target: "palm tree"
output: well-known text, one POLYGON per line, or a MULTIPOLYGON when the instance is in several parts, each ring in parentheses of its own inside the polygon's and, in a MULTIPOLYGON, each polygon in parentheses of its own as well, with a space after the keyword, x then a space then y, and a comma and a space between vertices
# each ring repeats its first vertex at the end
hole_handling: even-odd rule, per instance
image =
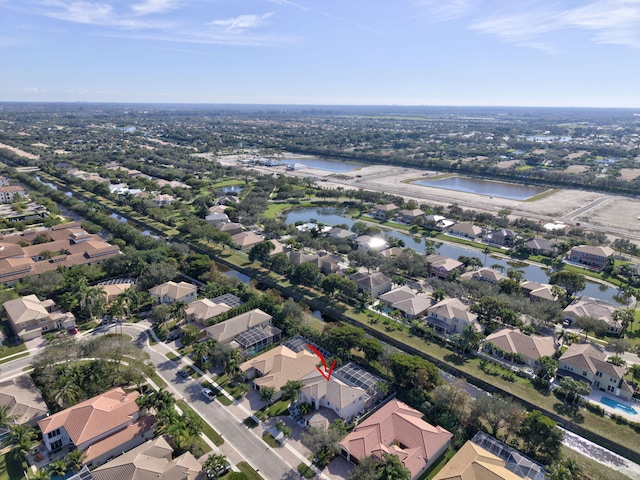
POLYGON ((65 461, 68 468, 69 469, 75 472, 77 472, 81 470, 83 466, 86 456, 86 452, 77 449, 68 453, 64 458, 65 461))
POLYGON ((230 350, 226 356, 224 370, 228 377, 230 381, 235 380, 239 376, 240 372, 240 367, 241 353, 238 349, 230 350))
POLYGON ((141 305, 142 297, 138 291, 131 287, 128 287, 123 293, 123 295, 126 299, 128 305, 131 311, 137 311, 141 305))
POLYGON ((209 359, 210 350, 210 346, 205 342, 198 342, 193 346, 193 350, 192 352, 195 363, 202 369, 206 369, 207 364, 209 359))
POLYGON ((63 407, 68 407, 74 405, 78 400, 82 394, 82 390, 77 384, 75 376, 71 373, 57 378, 56 384, 56 389, 55 398, 59 405, 63 407))
POLYGON ((185 312, 188 307, 188 305, 185 301, 181 300, 176 302, 171 305, 171 317, 177 321, 178 323, 183 320, 185 316, 185 312))
POLYGON ((51 475, 47 470, 43 469, 38 469, 35 473, 33 478, 35 479, 33 480, 49 480, 51 479, 51 475))
POLYGON ((103 299, 106 297, 106 293, 103 287, 99 286, 89 287, 84 291, 84 298, 88 307, 89 311, 90 318, 93 319, 93 313, 92 309, 96 301, 101 298, 103 299))
POLYGON ((280 389, 283 393, 283 397, 286 399, 290 399, 292 404, 295 404, 298 398, 299 390, 305 385, 300 381, 290 380, 280 389))
POLYGON ((275 389, 272 387, 262 387, 260 390, 260 399, 269 404, 272 402, 275 395, 275 389))
POLYGON ((36 436, 36 433, 34 428, 26 424, 20 424, 16 425, 12 425, 8 434, 7 441, 11 446, 11 451, 15 452, 24 457, 28 455, 33 447, 36 436))
POLYGON ((7 406, 0 406, 0 428, 6 428, 10 426, 14 421, 16 417, 11 415, 9 415, 9 407, 7 406))
POLYGON ((485 246, 482 251, 484 254, 484 259, 483 266, 486 266, 487 258, 488 254, 491 253, 491 249, 487 246, 485 246))
POLYGON ((435 289, 437 290, 434 290, 431 296, 432 299, 434 303, 437 303, 443 300, 445 296, 445 294, 444 290, 440 289, 435 289))
POLYGON ((49 464, 49 470, 52 475, 64 476, 67 471, 67 464, 64 458, 59 458, 49 464))

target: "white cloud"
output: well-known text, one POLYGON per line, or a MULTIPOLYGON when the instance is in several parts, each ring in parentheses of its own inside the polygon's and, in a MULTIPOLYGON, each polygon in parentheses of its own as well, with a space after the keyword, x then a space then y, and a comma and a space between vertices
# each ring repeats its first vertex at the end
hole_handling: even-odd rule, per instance
POLYGON ((104 3, 94 3, 86 1, 76 1, 68 2, 56 0, 49 0, 42 3, 47 7, 52 7, 55 9, 46 11, 46 15, 53 18, 79 23, 88 24, 101 24, 110 23, 113 19, 114 10, 110 4, 104 3))
POLYGON ((465 16, 475 10, 477 1, 472 0, 415 0, 414 4, 420 11, 419 18, 426 21, 431 22, 445 21, 465 16))
POLYGON ((566 34, 572 31, 580 30, 592 32, 592 42, 597 43, 620 44, 640 48, 640 0, 593 0, 578 7, 570 7, 566 1, 552 3, 542 0, 512 3, 504 9, 497 8, 471 25, 472 29, 483 33, 497 36, 500 40, 520 46, 540 49, 552 53, 559 51, 558 40, 551 40, 552 35, 557 33, 566 34))
POLYGON ((143 2, 136 4, 132 5, 131 8, 137 15, 143 15, 161 13, 176 9, 180 6, 180 2, 176 0, 144 0, 143 2))
POLYGON ((31 94, 37 94, 41 92, 40 89, 33 87, 28 87, 30 88, 25 88, 24 87, 23 92, 31 94))
POLYGON ((221 27, 228 31, 241 30, 259 27, 265 24, 267 19, 274 14, 271 12, 261 15, 242 15, 228 19, 218 20, 214 20, 208 24, 215 27, 221 27))

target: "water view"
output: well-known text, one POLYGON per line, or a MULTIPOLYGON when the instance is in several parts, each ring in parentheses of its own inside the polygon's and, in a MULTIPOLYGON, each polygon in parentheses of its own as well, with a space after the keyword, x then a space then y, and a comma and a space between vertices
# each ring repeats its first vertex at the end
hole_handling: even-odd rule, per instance
POLYGON ((281 163, 287 165, 302 164, 309 168, 329 171, 337 173, 350 172, 361 168, 366 165, 349 162, 344 162, 339 160, 335 160, 315 158, 295 158, 282 160, 281 163))
MULTIPOLYGON (((334 226, 340 224, 346 224, 350 229, 357 220, 344 216, 344 212, 334 208, 310 208, 294 210, 284 216, 285 223, 307 222, 313 219, 323 224, 334 226)), ((613 304, 618 304, 616 297, 618 290, 599 283, 586 281, 586 289, 579 293, 582 295, 609 302, 613 304)), ((436 241, 433 245, 439 254, 456 259, 461 255, 478 258, 484 262, 486 258, 482 252, 460 246, 436 241)), ((425 254, 426 250, 425 239, 419 236, 415 236, 394 230, 383 231, 383 234, 403 241, 406 247, 411 248, 420 253, 425 254)), ((527 265, 518 268, 523 271, 527 280, 539 283, 547 283, 549 270, 535 265, 527 265)), ((499 265, 506 271, 512 267, 508 259, 489 256, 486 260, 486 266, 499 265)))
POLYGON ((450 190, 484 195, 516 200, 524 200, 544 192, 547 188, 508 183, 456 176, 431 180, 420 180, 411 182, 416 185, 439 188, 450 190))

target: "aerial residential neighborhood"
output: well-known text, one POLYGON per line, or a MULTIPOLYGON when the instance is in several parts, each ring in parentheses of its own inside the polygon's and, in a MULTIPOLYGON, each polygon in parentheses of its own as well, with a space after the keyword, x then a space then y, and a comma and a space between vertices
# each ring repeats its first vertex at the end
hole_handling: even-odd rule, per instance
MULTIPOLYGON (((539 182, 532 186, 509 169, 488 195, 424 184, 454 178, 479 182, 494 181, 434 164, 406 165, 391 159, 388 166, 353 158, 351 163, 291 145, 278 151, 265 148, 277 135, 265 124, 253 125, 264 113, 229 114, 218 125, 225 147, 205 149, 205 118, 194 112, 186 138, 172 127, 182 112, 140 111, 135 130, 119 124, 125 113, 114 106, 107 121, 91 109, 92 128, 50 107, 46 119, 61 126, 54 137, 36 121, 23 136, 11 110, 0 109, 0 143, 2 182, 14 195, 0 212, 0 333, 0 432, 5 448, 0 455, 0 478, 97 480, 154 478, 167 480, 224 479, 421 480, 430 479, 617 480, 640 478, 640 399, 639 238, 630 219, 639 200, 616 195, 611 184, 598 193, 539 182), (615 225, 597 216, 620 201, 628 205, 615 225), (525 199, 500 197, 502 184, 530 189, 525 199), (98 129, 118 156, 96 145, 93 129, 98 129)), ((494 124, 460 117, 437 134, 449 139, 468 122, 491 133, 494 124)), ((384 137, 401 132, 386 119, 361 121, 384 137)), ((360 141, 341 116, 321 115, 329 124, 341 125, 351 142, 360 141)), ((538 151, 540 142, 506 134, 504 142, 538 151)), ((294 113, 278 121, 297 133, 306 116, 294 113)), ((333 130, 308 124, 325 138, 333 138, 333 130)), ((586 149, 578 140, 561 148, 586 149)), ((35 119, 39 114, 25 107, 22 114, 35 119)))

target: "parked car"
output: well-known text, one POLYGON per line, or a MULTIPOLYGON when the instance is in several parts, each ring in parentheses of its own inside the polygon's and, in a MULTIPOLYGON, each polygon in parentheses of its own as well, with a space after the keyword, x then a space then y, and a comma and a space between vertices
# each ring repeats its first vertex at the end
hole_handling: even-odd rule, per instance
POLYGON ((188 370, 186 369, 181 369, 178 371, 178 375, 183 378, 187 378, 190 377, 190 374, 188 370))
POLYGON ((78 333, 78 329, 76 327, 72 327, 67 330, 70 335, 76 335, 78 333))
POLYGON ((206 397, 208 400, 212 400, 214 399, 216 395, 215 394, 211 389, 207 388, 203 388, 202 391, 202 395, 206 397))

